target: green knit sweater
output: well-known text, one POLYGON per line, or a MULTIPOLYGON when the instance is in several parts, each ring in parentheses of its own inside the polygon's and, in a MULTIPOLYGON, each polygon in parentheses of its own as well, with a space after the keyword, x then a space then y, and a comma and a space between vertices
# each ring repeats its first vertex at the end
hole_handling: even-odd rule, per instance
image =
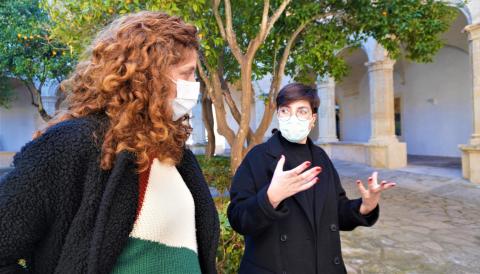
POLYGON ((136 220, 128 242, 117 261, 112 274, 141 273, 190 274, 201 273, 197 252, 197 247, 195 223, 195 205, 190 192, 175 166, 162 163, 155 158, 149 170, 140 175, 140 196, 136 220))

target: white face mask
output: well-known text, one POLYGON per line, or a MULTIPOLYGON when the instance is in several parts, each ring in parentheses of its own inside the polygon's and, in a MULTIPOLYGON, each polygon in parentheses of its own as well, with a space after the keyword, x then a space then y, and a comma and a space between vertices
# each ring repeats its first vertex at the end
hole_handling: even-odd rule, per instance
POLYGON ((292 115, 289 119, 285 121, 279 119, 279 129, 283 137, 289 141, 294 143, 298 143, 306 138, 310 132, 310 124, 311 120, 307 120, 303 121, 298 119, 296 115, 292 115))
POLYGON ((180 80, 174 81, 176 84, 176 90, 177 94, 176 98, 172 101, 173 115, 173 120, 176 121, 182 117, 186 114, 191 114, 193 107, 197 104, 200 91, 200 82, 191 81, 187 81, 179 79, 180 80))

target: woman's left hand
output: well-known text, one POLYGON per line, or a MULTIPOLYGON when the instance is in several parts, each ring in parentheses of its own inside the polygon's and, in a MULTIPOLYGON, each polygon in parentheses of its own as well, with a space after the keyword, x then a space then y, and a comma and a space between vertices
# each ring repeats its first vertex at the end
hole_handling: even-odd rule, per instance
POLYGON ((381 192, 388 189, 392 188, 397 184, 393 182, 382 181, 379 185, 377 181, 378 172, 373 172, 371 177, 368 178, 368 189, 365 188, 361 180, 356 181, 358 188, 362 196, 362 203, 360 207, 360 214, 365 215, 369 214, 373 210, 376 208, 380 199, 381 192))

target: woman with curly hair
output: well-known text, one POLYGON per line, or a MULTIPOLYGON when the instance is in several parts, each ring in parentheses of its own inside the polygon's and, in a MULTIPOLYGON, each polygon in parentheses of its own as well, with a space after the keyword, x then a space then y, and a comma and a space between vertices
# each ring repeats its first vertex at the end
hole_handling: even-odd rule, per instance
POLYGON ((199 91, 199 82, 194 82, 198 45, 195 27, 187 24, 177 17, 158 12, 141 12, 118 18, 98 35, 90 48, 88 58, 78 65, 69 82, 68 108, 32 141, 25 145, 13 160, 15 168, 0 180, 0 273, 24 272, 47 273, 215 273, 215 256, 219 232, 218 216, 208 187, 193 153, 184 146, 191 131, 188 121, 188 113, 196 103, 199 91), (26 267, 19 267, 19 259, 26 260, 26 267))

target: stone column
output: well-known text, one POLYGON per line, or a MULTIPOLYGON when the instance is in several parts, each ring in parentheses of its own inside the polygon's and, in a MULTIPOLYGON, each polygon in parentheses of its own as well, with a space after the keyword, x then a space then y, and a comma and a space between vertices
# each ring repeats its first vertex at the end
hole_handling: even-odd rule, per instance
POLYGON ((370 100, 371 128, 371 134, 369 143, 389 143, 398 141, 395 135, 394 106, 394 94, 393 73, 394 61, 389 59, 385 60, 367 63, 369 80, 370 100))
POLYGON ((472 71, 472 91, 474 122, 473 129, 473 133, 470 140, 470 145, 480 145, 480 23, 475 25, 470 25, 464 28, 468 33, 469 42, 470 56, 472 71))
POLYGON ((58 98, 55 96, 42 96, 43 107, 48 114, 52 116, 54 115, 56 110, 55 107, 56 102, 58 98))
POLYGON ((192 134, 193 145, 205 145, 206 142, 205 129, 202 118, 202 104, 198 103, 194 108, 192 111, 192 118, 190 121, 191 125, 193 129, 192 134))
POLYGON ((324 143, 339 142, 336 133, 336 123, 335 106, 336 108, 335 99, 335 80, 331 77, 325 77, 327 78, 321 79, 317 87, 320 100, 320 105, 318 111, 317 117, 318 121, 318 136, 317 143, 324 143))
POLYGON ((395 61, 388 59, 367 63, 369 80, 370 105, 371 123, 371 134, 368 145, 369 147, 369 164, 374 167, 389 168, 397 168, 406 166, 406 143, 400 143, 395 135, 394 106, 394 94, 393 71, 395 61))
POLYGON ((468 33, 469 45, 469 51, 471 63, 472 83, 473 119, 473 132, 469 144, 459 146, 462 151, 462 168, 463 176, 472 182, 480 184, 480 24, 466 26, 464 30, 468 33))

